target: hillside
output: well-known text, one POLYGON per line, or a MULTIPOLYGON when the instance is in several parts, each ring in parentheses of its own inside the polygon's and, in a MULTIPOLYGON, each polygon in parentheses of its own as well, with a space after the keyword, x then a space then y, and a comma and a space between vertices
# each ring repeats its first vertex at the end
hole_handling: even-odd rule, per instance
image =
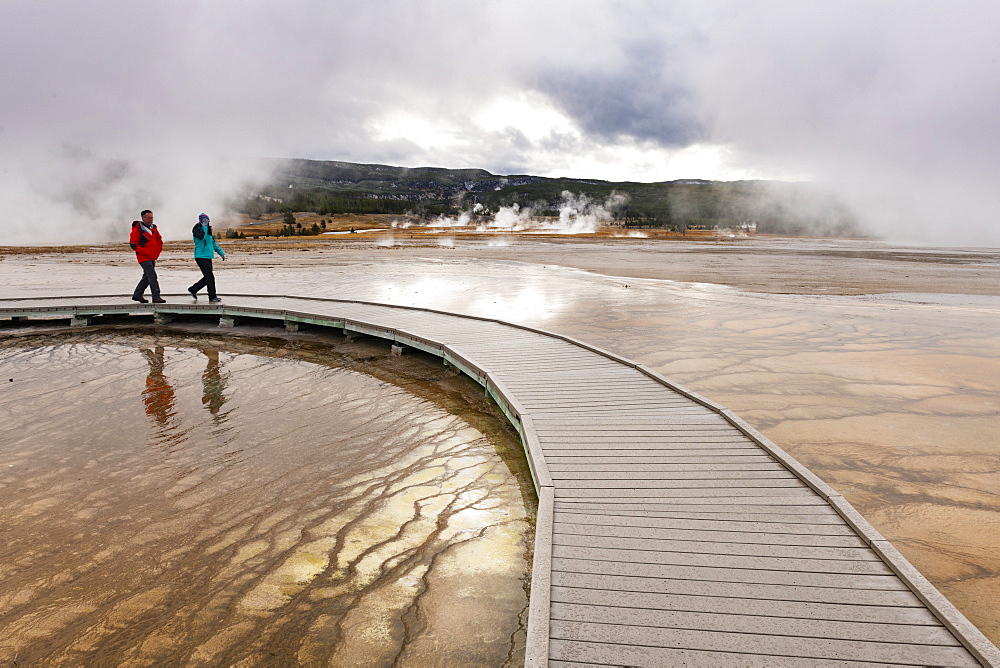
POLYGON ((571 193, 574 198, 586 197, 599 205, 614 197, 614 204, 607 206, 617 220, 627 227, 659 227, 673 229, 733 228, 744 224, 755 225, 760 232, 857 236, 863 233, 857 219, 840 200, 812 185, 767 181, 724 182, 689 179, 655 183, 613 182, 591 179, 550 178, 528 175, 496 175, 482 169, 408 168, 373 164, 288 159, 272 161, 274 179, 231 203, 233 209, 256 219, 287 211, 313 211, 320 215, 348 213, 361 214, 409 214, 419 216, 454 215, 477 208, 491 213, 516 204, 522 209, 528 207, 540 215, 556 215, 566 203, 564 193, 571 193))

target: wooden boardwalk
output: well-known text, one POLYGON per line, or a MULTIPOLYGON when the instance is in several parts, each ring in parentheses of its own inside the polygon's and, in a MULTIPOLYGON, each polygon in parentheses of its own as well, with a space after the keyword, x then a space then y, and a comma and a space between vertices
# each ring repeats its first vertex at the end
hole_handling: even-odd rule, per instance
POLYGON ((72 318, 77 325, 100 323, 101 316, 156 313, 161 322, 182 314, 218 315, 225 324, 248 316, 282 321, 291 330, 303 322, 371 335, 435 354, 483 384, 521 434, 539 498, 526 660, 527 665, 820 665, 853 663, 909 665, 1000 665, 1000 652, 933 587, 836 492, 729 411, 666 380, 642 366, 565 337, 494 321, 424 310, 346 301, 270 296, 228 296, 221 306, 174 296, 164 305, 138 305, 121 296, 0 300, 0 318, 72 318))

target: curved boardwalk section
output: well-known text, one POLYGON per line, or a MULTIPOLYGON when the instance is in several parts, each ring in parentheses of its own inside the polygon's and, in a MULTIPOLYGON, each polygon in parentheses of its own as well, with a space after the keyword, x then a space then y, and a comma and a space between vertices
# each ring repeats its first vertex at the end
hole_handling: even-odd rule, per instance
POLYGON ((1000 652, 833 490, 730 412, 677 386, 638 365, 567 338, 504 323, 425 310, 345 301, 267 296, 229 296, 224 305, 191 304, 185 299, 162 305, 138 305, 118 296, 0 301, 0 315, 9 318, 73 318, 73 324, 88 325, 107 315, 155 313, 161 323, 180 314, 219 315, 222 326, 247 317, 281 320, 291 330, 305 322, 380 337, 438 355, 485 386, 521 434, 540 498, 526 660, 529 665, 806 665, 835 664, 1000 665, 1000 652))

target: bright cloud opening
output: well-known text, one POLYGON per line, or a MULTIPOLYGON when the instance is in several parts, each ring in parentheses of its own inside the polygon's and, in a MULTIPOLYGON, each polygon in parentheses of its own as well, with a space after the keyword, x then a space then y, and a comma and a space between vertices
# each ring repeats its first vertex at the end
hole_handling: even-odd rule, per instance
POLYGON ((467 145, 468 141, 463 138, 458 128, 443 122, 421 117, 412 113, 397 111, 369 123, 369 134, 377 141, 391 141, 401 139, 408 140, 423 149, 453 149, 467 145))
POLYGON ((497 98, 473 116, 473 120, 483 130, 489 132, 502 132, 512 129, 519 131, 529 140, 537 141, 554 134, 567 134, 578 138, 582 134, 571 119, 551 106, 545 99, 537 95, 522 94, 516 97, 497 98))

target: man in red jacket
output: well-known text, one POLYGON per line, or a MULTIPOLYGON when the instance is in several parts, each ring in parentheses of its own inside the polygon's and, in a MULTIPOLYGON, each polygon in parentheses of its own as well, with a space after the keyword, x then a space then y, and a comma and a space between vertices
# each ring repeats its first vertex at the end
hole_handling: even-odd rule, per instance
POLYGON ((162 249, 162 238, 153 221, 154 217, 150 210, 143 210, 141 214, 141 221, 133 221, 129 244, 135 252, 137 260, 143 271, 143 275, 133 292, 132 299, 137 302, 148 303, 143 294, 148 285, 150 289, 153 303, 163 303, 167 302, 160 295, 160 289, 155 269, 155 263, 162 249))

